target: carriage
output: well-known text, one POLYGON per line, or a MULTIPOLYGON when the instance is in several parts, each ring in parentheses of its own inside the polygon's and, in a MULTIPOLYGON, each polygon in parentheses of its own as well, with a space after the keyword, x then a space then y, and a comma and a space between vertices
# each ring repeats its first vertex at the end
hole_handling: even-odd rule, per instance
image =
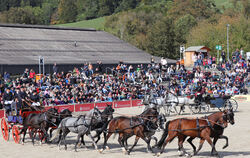
MULTIPOLYGON (((209 95, 205 95, 207 96, 204 96, 202 100, 198 102, 197 106, 192 106, 192 112, 197 113, 199 113, 200 109, 200 106, 198 105, 209 105, 211 109, 212 108, 217 108, 221 111, 222 111, 226 109, 233 109, 234 112, 237 111, 238 107, 238 104, 236 100, 232 98, 231 97, 231 96, 216 97, 212 97, 209 95)), ((208 109, 207 113, 209 111, 208 109)))
MULTIPOLYGON (((28 117, 28 115, 33 114, 37 114, 43 112, 41 111, 30 111, 30 109, 22 109, 21 111, 20 109, 19 115, 14 114, 7 116, 5 113, 5 118, 4 116, 1 120, 1 130, 3 137, 5 141, 9 141, 10 133, 12 134, 13 139, 15 143, 19 144, 20 140, 20 131, 21 131, 24 118, 28 117)), ((36 131, 34 135, 38 134, 40 139, 43 138, 43 132, 39 130, 37 131, 36 131)), ((31 138, 31 134, 32 128, 28 128, 28 130, 31 138)))

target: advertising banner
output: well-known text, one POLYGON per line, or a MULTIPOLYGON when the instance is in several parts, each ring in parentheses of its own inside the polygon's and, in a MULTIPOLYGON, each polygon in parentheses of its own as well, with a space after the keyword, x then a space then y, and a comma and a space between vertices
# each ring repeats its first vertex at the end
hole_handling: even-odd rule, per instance
POLYGON ((132 107, 141 106, 143 106, 142 101, 143 100, 132 100, 132 107))
POLYGON ((75 112, 89 111, 94 108, 94 103, 90 103, 92 104, 76 104, 75 107, 75 112))
POLYGON ((111 104, 112 106, 112 102, 103 102, 101 103, 95 103, 95 107, 96 107, 100 110, 104 110, 106 108, 107 104, 111 104))
POLYGON ((129 100, 127 101, 119 101, 113 102, 114 104, 113 103, 114 107, 115 108, 120 108, 131 107, 131 101, 129 100))

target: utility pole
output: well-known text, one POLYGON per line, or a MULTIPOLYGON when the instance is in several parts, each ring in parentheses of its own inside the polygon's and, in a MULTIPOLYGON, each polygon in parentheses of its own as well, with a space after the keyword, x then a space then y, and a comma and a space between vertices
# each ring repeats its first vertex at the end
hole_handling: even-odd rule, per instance
POLYGON ((227 24, 226 27, 227 25, 227 59, 229 62, 229 26, 231 25, 227 24))

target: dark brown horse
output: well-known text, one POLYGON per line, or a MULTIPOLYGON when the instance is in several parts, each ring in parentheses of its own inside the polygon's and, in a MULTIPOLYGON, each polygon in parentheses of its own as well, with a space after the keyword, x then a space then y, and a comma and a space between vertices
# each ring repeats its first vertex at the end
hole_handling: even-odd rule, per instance
MULTIPOLYGON (((224 150, 227 146, 228 148, 228 137, 223 135, 224 131, 225 128, 217 124, 216 124, 212 127, 213 131, 212 129, 210 137, 213 138, 214 138, 213 141, 213 145, 215 146, 218 139, 224 139, 226 140, 226 144, 223 147, 224 150)), ((229 118, 227 119, 232 126, 234 123, 234 116, 233 109, 230 109, 228 113, 229 114, 225 116, 229 118)), ((192 142, 193 139, 195 139, 194 137, 190 137, 187 141, 189 142, 193 149, 194 155, 196 152, 196 148, 194 144, 192 142)), ((209 121, 211 116, 211 115, 207 117, 209 121)), ((204 117, 203 118, 204 120, 204 117)))
POLYGON ((210 144, 212 148, 212 152, 211 155, 218 155, 218 152, 217 152, 213 143, 210 137, 212 134, 213 127, 214 125, 218 125, 224 128, 226 128, 228 124, 228 121, 234 123, 234 117, 229 110, 226 110, 222 112, 217 112, 213 114, 212 113, 209 117, 203 118, 192 119, 184 118, 177 119, 167 122, 166 125, 164 132, 161 139, 157 146, 162 149, 161 150, 157 155, 158 156, 163 153, 165 146, 170 142, 176 137, 178 137, 178 141, 179 151, 182 151, 183 154, 188 155, 183 147, 183 143, 188 136, 192 137, 193 138, 199 137, 200 139, 200 144, 198 150, 194 153, 195 155, 199 152, 202 147, 205 140, 210 144))
POLYGON ((146 133, 151 130, 155 130, 158 128, 157 123, 159 114, 155 108, 149 108, 141 114, 134 117, 127 117, 123 116, 117 117, 111 120, 109 124, 108 133, 106 137, 104 137, 104 142, 103 149, 99 152, 103 152, 107 144, 107 142, 110 137, 113 133, 118 133, 119 135, 118 141, 122 148, 124 152, 129 154, 136 145, 138 141, 140 138, 144 140, 147 144, 148 151, 152 151, 152 149, 150 145, 150 138, 147 137, 146 133), (135 141, 133 145, 129 150, 127 147, 127 139, 134 135, 136 135, 135 141))

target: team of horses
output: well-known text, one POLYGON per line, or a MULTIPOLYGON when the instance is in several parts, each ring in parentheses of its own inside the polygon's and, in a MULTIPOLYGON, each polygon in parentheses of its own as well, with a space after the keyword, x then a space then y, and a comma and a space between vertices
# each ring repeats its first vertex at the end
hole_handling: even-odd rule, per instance
POLYGON ((77 134, 77 138, 75 144, 75 152, 77 148, 82 145, 85 147, 84 136, 87 135, 91 140, 96 150, 98 150, 101 154, 106 149, 108 149, 108 141, 112 134, 118 134, 118 142, 125 154, 129 154, 137 144, 139 139, 142 139, 147 145, 147 151, 154 153, 159 156, 164 152, 165 146, 169 143, 176 137, 178 138, 178 148, 181 157, 183 155, 190 156, 183 147, 183 143, 187 139, 193 149, 193 155, 196 155, 201 149, 205 140, 212 146, 211 155, 219 155, 215 148, 216 143, 218 139, 226 139, 225 149, 228 145, 228 138, 223 135, 224 130, 228 125, 228 123, 234 125, 234 113, 232 109, 228 109, 223 111, 212 113, 211 115, 198 118, 180 118, 169 121, 167 121, 164 115, 160 113, 158 108, 152 107, 147 107, 140 115, 132 116, 120 116, 113 118, 114 110, 111 105, 107 105, 102 113, 98 108, 91 109, 87 114, 76 117, 73 117, 71 112, 67 109, 59 113, 57 109, 53 108, 41 113, 33 113, 24 118, 23 123, 23 130, 19 133, 23 135, 22 143, 24 143, 27 129, 31 127, 32 128, 31 132, 32 142, 34 145, 34 134, 37 130, 41 130, 44 134, 40 144, 44 139, 46 143, 50 143, 57 138, 58 148, 60 149, 61 144, 64 143, 64 149, 67 150, 66 136, 71 132, 77 134), (104 142, 100 150, 97 148, 97 143, 100 139, 100 134, 103 134, 104 142), (154 135, 158 129, 162 129, 163 133, 159 142, 154 135), (200 139, 200 143, 198 151, 192 141, 195 137, 200 139), (127 141, 131 136, 135 136, 134 144, 129 148, 127 141), (153 138, 155 141, 155 145, 151 147, 150 143, 153 138), (97 132, 95 136, 90 133, 93 131, 97 132), (55 130, 55 131, 52 137, 52 131, 55 130), (50 134, 48 134, 49 128, 50 130, 50 134))

